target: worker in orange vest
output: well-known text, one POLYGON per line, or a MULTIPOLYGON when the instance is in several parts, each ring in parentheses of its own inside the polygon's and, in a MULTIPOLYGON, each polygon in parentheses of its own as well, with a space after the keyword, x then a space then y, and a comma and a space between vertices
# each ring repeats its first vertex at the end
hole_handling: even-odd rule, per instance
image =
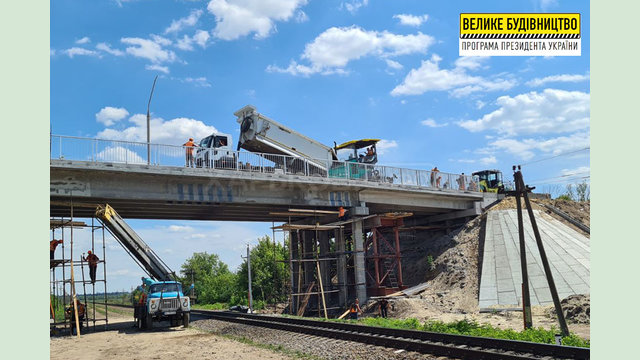
POLYGON ((340 205, 338 212, 339 210, 339 220, 341 221, 345 221, 347 219, 347 215, 346 214, 347 210, 346 210, 341 206, 340 205))
POLYGON ((96 274, 97 266, 99 259, 95 254, 94 255, 90 249, 86 258, 83 257, 83 261, 84 260, 88 262, 90 276, 91 280, 91 283, 94 284, 96 280, 96 274))
POLYGON ((185 158, 186 162, 185 167, 195 167, 194 164, 193 148, 197 146, 193 141, 193 138, 189 138, 189 140, 185 143, 182 145, 186 147, 185 151, 185 158))
POLYGON ((63 243, 63 240, 56 240, 54 239, 50 241, 50 260, 53 260, 54 258, 54 254, 55 250, 60 243, 63 243))
POLYGON ((356 298, 354 303, 351 306, 349 310, 350 319, 357 320, 358 318, 358 314, 359 312, 362 313, 362 310, 359 305, 359 299, 356 298))

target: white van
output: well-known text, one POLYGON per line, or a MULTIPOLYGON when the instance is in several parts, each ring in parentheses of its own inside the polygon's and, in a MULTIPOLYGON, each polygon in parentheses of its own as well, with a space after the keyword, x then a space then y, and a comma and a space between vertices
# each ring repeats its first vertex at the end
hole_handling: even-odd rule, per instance
POLYGON ((236 156, 231 147, 232 139, 231 135, 219 133, 215 133, 202 139, 196 149, 196 153, 195 157, 196 167, 214 168, 223 169, 236 169, 236 156))

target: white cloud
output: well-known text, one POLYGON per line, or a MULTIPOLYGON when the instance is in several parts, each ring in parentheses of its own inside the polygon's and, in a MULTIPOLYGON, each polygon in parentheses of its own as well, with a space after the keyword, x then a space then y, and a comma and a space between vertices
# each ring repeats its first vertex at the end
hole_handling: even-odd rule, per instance
POLYGON ((497 162, 497 160, 495 156, 487 156, 489 157, 484 157, 480 159, 480 163, 484 165, 489 165, 498 163, 497 162))
POLYGON ((150 36, 153 42, 154 42, 162 46, 168 46, 172 44, 172 41, 166 38, 155 34, 151 34, 150 36))
POLYGON ((61 51, 65 54, 70 58, 72 58, 75 56, 100 56, 100 54, 99 53, 95 51, 77 47, 74 47, 61 51))
POLYGON ((558 5, 558 0, 539 0, 539 4, 542 11, 546 11, 550 8, 555 7, 558 5))
POLYGON ((388 67, 393 68, 391 69, 399 70, 403 68, 403 65, 398 62, 389 59, 385 59, 385 61, 388 67))
POLYGON ((268 1, 260 0, 212 0, 208 3, 207 10, 216 17, 216 25, 213 31, 213 35, 218 38, 225 40, 234 40, 247 35, 254 33, 256 38, 267 38, 274 30, 276 21, 287 21, 296 16, 296 10, 306 4, 308 0, 272 0, 268 1))
POLYGON ((176 42, 176 47, 182 50, 189 51, 195 50, 194 49, 191 42, 193 42, 192 38, 186 35, 182 36, 184 37, 178 39, 176 42))
POLYGON ((566 177, 567 176, 579 175, 586 174, 590 173, 590 167, 588 166, 581 166, 576 168, 570 169, 562 169, 561 171, 561 175, 566 177))
POLYGON ((302 23, 308 21, 309 19, 309 18, 305 12, 301 10, 298 10, 296 13, 294 20, 298 23, 302 23))
POLYGON ((428 127, 435 128, 440 127, 444 127, 448 125, 448 123, 438 124, 435 120, 431 119, 428 119, 421 121, 421 124, 428 127))
POLYGON ((477 100, 475 104, 477 109, 482 109, 486 104, 486 103, 480 100, 477 100))
POLYGON ((568 91, 553 89, 545 89, 542 93, 534 92, 518 95, 514 97, 506 96, 499 97, 495 102, 501 107, 477 120, 462 121, 457 124, 470 131, 475 132, 486 130, 494 130, 499 133, 508 135, 554 133, 571 132, 589 128, 590 94, 577 91, 568 91))
POLYGON ((345 9, 351 13, 351 14, 355 14, 361 7, 365 7, 367 6, 369 1, 367 0, 352 0, 350 1, 346 1, 341 3, 340 9, 345 9))
POLYGON ((137 38, 122 38, 121 42, 128 45, 134 45, 126 48, 127 53, 134 56, 147 59, 154 63, 168 62, 172 62, 176 60, 176 54, 172 51, 163 49, 162 45, 167 43, 166 39, 156 36, 156 39, 161 42, 158 42, 147 39, 137 38))
POLYGON ((384 58, 415 53, 425 53, 430 45, 435 41, 433 37, 420 33, 409 35, 399 35, 387 32, 368 31, 356 26, 338 28, 333 27, 326 30, 311 42, 307 44, 301 58, 309 61, 311 65, 302 65, 292 61, 287 69, 283 69, 272 65, 268 67, 266 71, 279 72, 285 72, 295 75, 307 76, 316 73, 345 73, 344 67, 351 61, 367 56, 375 56, 384 58))
POLYGON ((90 38, 85 36, 85 37, 82 38, 75 41, 76 44, 86 44, 91 42, 90 38))
MULTIPOLYGON (((183 144, 188 138, 192 137, 197 140, 218 131, 215 127, 206 125, 201 121, 193 119, 181 117, 166 121, 161 118, 153 117, 150 122, 151 130, 151 142, 155 143, 179 145, 183 144)), ((122 130, 109 128, 105 129, 97 134, 97 138, 138 142, 146 142, 146 114, 134 114, 128 120, 133 125, 122 130)))
POLYGON ((455 62, 455 67, 460 69, 477 70, 483 67, 483 63, 487 61, 491 57, 485 56, 466 56, 464 57, 459 57, 455 62))
MULTIPOLYGON (((134 164, 144 164, 148 162, 141 156, 144 154, 139 154, 127 148, 119 146, 109 146, 96 154, 97 159, 101 161, 134 164)), ((146 149, 143 150, 146 152, 146 149)), ((143 155, 146 157, 146 154, 143 155)))
POLYGON ((406 25, 411 26, 418 27, 428 20, 428 16, 427 14, 416 16, 417 15, 405 14, 398 14, 393 16, 393 18, 398 19, 402 25, 406 25))
POLYGON ((124 52, 120 50, 111 48, 110 44, 101 42, 103 43, 99 43, 96 45, 96 49, 100 50, 115 56, 123 56, 124 52))
POLYGON ((210 38, 209 32, 201 30, 197 30, 192 39, 195 42, 200 46, 204 48, 206 46, 207 42, 210 38))
POLYGON ((492 147, 487 151, 505 151, 524 160, 532 159, 535 155, 536 150, 546 154, 556 155, 567 152, 583 149, 590 146, 589 132, 578 132, 567 136, 562 136, 553 138, 539 139, 531 138, 518 140, 506 138, 497 140, 488 144, 492 147))
POLYGON ((207 43, 210 38, 210 36, 208 32, 201 30, 197 30, 192 38, 190 36, 184 35, 176 41, 176 47, 180 48, 181 50, 190 51, 194 50, 193 45, 194 42, 201 47, 205 48, 207 43))
POLYGON ((189 83, 194 85, 198 87, 211 87, 211 85, 208 81, 206 77, 200 77, 196 78, 188 77, 181 80, 181 81, 185 83, 189 83))
POLYGON ((108 106, 103 108, 97 113, 95 115, 97 121, 107 126, 110 126, 123 119, 129 115, 129 113, 126 109, 122 108, 117 108, 108 106))
POLYGON ((187 17, 181 18, 177 20, 173 20, 169 27, 166 28, 164 32, 165 34, 178 32, 182 30, 183 28, 193 26, 197 23, 199 19, 203 12, 202 10, 198 9, 196 10, 192 10, 190 14, 187 17))
POLYGON ((387 150, 398 147, 398 143, 394 140, 390 140, 382 139, 376 144, 376 148, 377 152, 379 155, 383 155, 387 150))
POLYGON ((583 75, 575 74, 562 74, 560 75, 555 75, 549 76, 542 78, 536 78, 526 83, 529 86, 535 87, 536 86, 541 86, 546 84, 550 82, 576 82, 587 81, 591 77, 587 74, 583 75))
POLYGON ((168 231, 173 232, 191 232, 194 230, 191 226, 175 225, 171 225, 168 227, 168 231))
POLYGON ((148 64, 144 66, 146 70, 154 71, 158 71, 167 74, 169 74, 169 69, 167 66, 163 66, 155 64, 151 65, 148 64))
POLYGON ((500 78, 490 79, 478 76, 474 76, 467 73, 468 69, 472 70, 480 67, 480 63, 486 59, 480 58, 460 60, 456 61, 454 69, 448 70, 439 68, 439 62, 443 59, 434 54, 430 60, 424 60, 418 69, 412 69, 401 84, 395 87, 391 92, 392 96, 407 95, 419 95, 429 91, 449 91, 452 96, 457 97, 467 96, 471 93, 479 91, 488 91, 507 90, 514 86, 516 82, 510 79, 504 79, 500 78))

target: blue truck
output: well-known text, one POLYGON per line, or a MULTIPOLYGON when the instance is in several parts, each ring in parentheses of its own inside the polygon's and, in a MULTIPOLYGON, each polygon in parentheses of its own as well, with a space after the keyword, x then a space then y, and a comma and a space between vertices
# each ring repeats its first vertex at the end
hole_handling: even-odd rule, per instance
POLYGON ((144 285, 137 301, 134 307, 134 315, 137 327, 141 329, 151 329, 153 326, 153 322, 165 321, 169 321, 171 326, 181 326, 188 327, 190 319, 190 298, 183 293, 181 283, 174 281, 156 281, 149 278, 143 278, 144 285))

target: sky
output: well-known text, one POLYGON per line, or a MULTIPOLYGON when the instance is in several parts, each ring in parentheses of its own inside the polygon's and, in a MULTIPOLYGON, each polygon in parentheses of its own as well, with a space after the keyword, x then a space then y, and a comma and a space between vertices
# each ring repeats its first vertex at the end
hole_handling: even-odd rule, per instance
MULTIPOLYGON (((178 145, 193 137, 197 140, 215 131, 231 134, 236 142, 239 131, 233 112, 248 104, 255 105, 259 112, 327 145, 360 138, 379 138, 379 164, 425 170, 437 166, 441 171, 468 174, 481 169, 499 169, 510 180, 512 165, 521 164, 526 183, 548 192, 561 192, 568 183, 590 182, 590 18, 588 2, 550 0, 429 2, 423 1, 341 0, 123 0, 83 1, 59 0, 51 3, 50 48, 51 133, 61 135, 146 142, 146 107, 154 77, 159 76, 151 105, 151 142, 178 145), (458 57, 459 17, 460 12, 579 12, 582 17, 582 57, 458 57)), ((270 223, 242 223, 133 220, 128 222, 175 271, 195 250, 217 253, 234 270, 240 263, 244 247, 263 235, 271 235, 270 223)), ((142 273, 111 238, 107 251, 110 290, 127 289, 137 284, 142 273)), ((78 232, 74 235, 86 245, 91 232, 78 232)))

